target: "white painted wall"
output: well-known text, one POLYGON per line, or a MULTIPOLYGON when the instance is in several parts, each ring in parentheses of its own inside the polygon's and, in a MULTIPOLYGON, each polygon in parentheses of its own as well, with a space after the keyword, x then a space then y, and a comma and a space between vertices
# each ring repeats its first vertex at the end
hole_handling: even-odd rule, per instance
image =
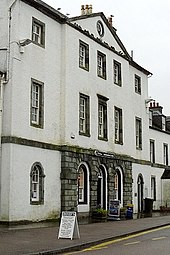
POLYGON ((32 17, 35 17, 45 23, 45 49, 32 43, 24 47, 24 52, 22 55, 19 51, 19 47, 17 43, 11 43, 11 57, 10 61, 11 65, 10 82, 6 85, 5 92, 4 122, 3 135, 9 135, 18 136, 39 141, 53 143, 59 143, 60 139, 60 95, 61 51, 61 25, 30 6, 25 4, 21 0, 19 9, 17 9, 18 15, 13 15, 12 24, 13 31, 11 37, 11 41, 17 41, 27 38, 31 39, 32 21, 32 17), (31 86, 31 77, 44 83, 44 117, 45 121, 43 130, 34 128, 30 126, 30 108, 31 86))
POLYGON ((64 94, 66 96, 65 101, 65 126, 65 143, 78 146, 123 154, 129 155, 141 159, 149 159, 148 132, 149 131, 148 124, 148 116, 145 104, 145 100, 147 97, 147 76, 129 65, 129 63, 121 57, 98 44, 81 33, 68 26, 65 40, 66 44, 66 53, 67 59, 71 59, 72 64, 67 60, 65 67, 66 73, 65 82, 66 82, 64 94), (78 135, 79 111, 79 92, 89 95, 90 97, 91 134, 90 138, 85 137, 78 135), (108 142, 98 140, 98 99, 97 94, 100 94, 108 98, 108 142), (123 112, 124 140, 123 146, 114 144, 114 116, 113 114, 114 106, 122 108, 123 112), (90 65, 89 72, 79 68, 79 39, 80 39, 89 45, 90 59, 90 65), (107 70, 107 81, 97 76, 97 49, 105 54, 106 54, 107 70), (135 116, 142 118, 143 134, 143 149, 140 151, 136 151, 135 140, 135 116), (122 87, 116 86, 113 82, 113 58, 122 63, 122 77, 123 83, 122 87), (134 92, 134 74, 140 75, 142 79, 142 96, 134 92), (75 140, 71 139, 70 135, 71 133, 75 134, 75 140), (69 42, 74 41, 74 44, 69 42))
MULTIPOLYGON (((60 143, 60 103, 61 43, 61 25, 25 3, 19 0, 12 10, 10 55, 9 64, 10 62, 9 82, 5 85, 4 92, 3 131, 3 136, 14 136, 39 141, 56 144, 60 143), (31 86, 31 77, 44 83, 44 108, 45 106, 44 117, 45 121, 43 129, 34 128, 30 126, 30 108, 31 86), (33 16, 46 24, 45 35, 46 33, 46 42, 45 49, 33 44, 24 47, 24 54, 20 53, 18 44, 19 40, 28 38, 31 39, 32 21, 33 16)), ((34 221, 44 219, 59 217, 61 204, 60 198, 61 192, 60 180, 61 162, 60 153, 55 151, 11 144, 3 144, 2 151, 2 163, 0 177, 1 192, 0 193, 0 220, 4 221, 8 221, 30 220, 34 221), (45 172, 45 189, 44 205, 30 205, 30 173, 32 164, 37 161, 41 163, 45 172)), ((8 15, 7 11, 4 15, 8 15)))
MULTIPOLYGON (((155 140, 155 163, 164 164, 163 146, 164 142, 166 144, 168 144, 168 157, 170 160, 170 134, 167 133, 162 131, 163 132, 159 131, 153 129, 149 129, 150 139, 155 140)), ((170 161, 169 159, 169 163, 170 165, 170 161)))
POLYGON ((135 196, 135 192, 137 194, 138 191, 137 186, 137 182, 139 174, 141 174, 143 178, 144 183, 144 187, 143 191, 144 198, 151 198, 151 176, 155 176, 156 178, 156 200, 153 204, 153 209, 158 210, 156 209, 161 209, 159 208, 162 197, 161 190, 162 189, 161 182, 161 177, 163 173, 164 169, 163 168, 153 167, 147 165, 133 164, 132 179, 133 177, 133 199, 134 209, 134 213, 138 213, 138 209, 137 196, 135 196))
MULTIPOLYGON (((12 10, 10 56, 10 65, 9 82, 5 85, 4 98, 3 135, 20 137, 32 140, 55 144, 62 144, 77 146, 128 155, 138 159, 149 160, 149 139, 156 139, 156 163, 162 163, 162 153, 160 149, 163 142, 169 140, 169 135, 149 129, 149 117, 145 104, 145 100, 148 96, 147 76, 130 65, 125 59, 99 44, 68 25, 62 25, 23 2, 19 0, 12 10), (44 83, 44 129, 38 129, 30 126, 30 111, 31 77, 44 83), (27 38, 31 39, 32 16, 45 23, 45 49, 33 44, 24 47, 24 54, 20 53, 18 44, 19 40, 27 38), (90 112, 91 124, 90 137, 79 136, 79 92, 90 95, 90 112), (108 98, 108 142, 98 140, 98 100, 97 93, 108 98), (123 145, 114 144, 114 106, 120 107, 123 111, 123 145), (79 68, 79 39, 89 44, 90 62, 90 68, 88 72, 79 68), (103 80, 97 76, 97 49, 106 55, 107 80, 103 80), (143 136, 143 150, 136 150, 135 139, 135 116, 142 118, 143 136), (122 64, 122 87, 113 84, 113 58, 122 64), (142 94, 138 95, 134 90, 134 73, 142 78, 142 94), (75 139, 70 138, 73 132, 75 139)), ((48 218, 53 215, 59 215, 60 209, 60 179, 61 163, 60 152, 16 145, 3 144, 2 155, 1 188, 1 201, 0 214, 2 220, 35 220, 48 218), (45 205, 35 206, 29 204, 30 186, 29 177, 31 166, 36 161, 40 161, 45 171, 45 205)), ((137 212, 137 204, 135 195, 137 187, 137 179, 140 172, 143 176, 146 196, 150 197, 150 175, 156 176, 157 198, 161 199, 161 183, 160 178, 164 170, 145 165, 133 164, 133 195, 134 211, 137 212)), ((96 23, 99 17, 94 17, 92 23, 92 18, 84 19, 77 21, 84 29, 88 30, 97 38, 96 23)), ((115 47, 118 52, 120 48, 114 39, 104 22, 105 34, 102 40, 115 47)), ((3 46, 7 46, 7 32, 3 32, 3 46)), ((0 18, 0 25, 7 26, 7 16, 2 21, 0 18)), ((5 7, 6 0, 1 0, 0 7, 5 7)), ((8 14, 3 13, 0 8, 0 17, 8 14)))
POLYGON ((8 219, 8 213, 9 215, 9 221, 28 220, 32 221, 58 218, 60 214, 60 203, 61 187, 60 182, 61 160, 60 153, 56 151, 40 149, 27 146, 11 144, 3 144, 3 149, 2 156, 3 154, 2 169, 1 184, 3 187, 1 197, 1 203, 0 218, 2 221, 8 219), (44 170, 45 177, 44 180, 44 204, 40 205, 30 205, 30 178, 31 166, 36 162, 40 162, 44 170))

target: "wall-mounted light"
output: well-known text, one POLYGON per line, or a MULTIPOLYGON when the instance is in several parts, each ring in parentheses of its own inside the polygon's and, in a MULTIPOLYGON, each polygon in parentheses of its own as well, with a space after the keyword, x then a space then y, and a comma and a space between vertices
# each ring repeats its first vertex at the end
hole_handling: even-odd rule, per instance
POLYGON ((31 43, 33 42, 29 39, 23 39, 19 41, 20 53, 24 53, 24 47, 30 44, 31 43))
POLYGON ((23 39, 19 41, 19 45, 22 46, 26 46, 30 44, 31 42, 32 44, 32 40, 28 39, 23 39))
POLYGON ((75 139, 75 134, 73 133, 70 134, 71 139, 75 139))

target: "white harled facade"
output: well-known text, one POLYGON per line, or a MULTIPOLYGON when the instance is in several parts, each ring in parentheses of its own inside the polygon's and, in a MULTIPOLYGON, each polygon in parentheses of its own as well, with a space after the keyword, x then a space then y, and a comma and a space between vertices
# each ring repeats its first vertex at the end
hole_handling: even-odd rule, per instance
POLYGON ((69 18, 57 11, 40 0, 1 0, 0 7, 0 99, 1 103, 0 126, 1 137, 0 154, 0 222, 36 221, 58 219, 62 210, 75 210, 89 218, 93 209, 98 206, 109 210, 109 201, 115 199, 120 200, 121 208, 133 204, 133 214, 141 214, 144 210, 144 198, 154 199, 153 207, 157 211, 166 199, 168 200, 167 191, 169 187, 167 178, 162 177, 168 163, 164 159, 169 157, 170 136, 165 120, 165 129, 154 127, 150 122, 150 114, 157 112, 156 106, 148 104, 148 79, 152 74, 134 61, 120 40, 110 18, 108 20, 103 13, 93 13, 90 5, 82 8, 80 16, 69 18))

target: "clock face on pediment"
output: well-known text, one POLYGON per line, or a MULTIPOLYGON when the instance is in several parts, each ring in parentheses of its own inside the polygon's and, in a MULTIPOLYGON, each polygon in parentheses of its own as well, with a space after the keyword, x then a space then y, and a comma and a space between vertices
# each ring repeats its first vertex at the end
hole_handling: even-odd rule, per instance
POLYGON ((96 25, 97 27, 97 31, 100 37, 103 37, 104 35, 104 28, 102 22, 99 20, 98 20, 96 25))

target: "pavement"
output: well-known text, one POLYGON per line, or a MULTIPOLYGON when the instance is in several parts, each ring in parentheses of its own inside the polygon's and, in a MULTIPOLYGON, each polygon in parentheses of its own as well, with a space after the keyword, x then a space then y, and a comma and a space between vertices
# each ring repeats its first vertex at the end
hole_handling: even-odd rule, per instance
POLYGON ((65 252, 71 252, 85 248, 90 246, 95 245, 103 241, 106 241, 114 239, 152 229, 163 226, 170 225, 170 215, 153 217, 137 219, 127 220, 113 221, 109 221, 102 223, 96 223, 81 225, 79 225, 80 238, 68 239, 58 239, 59 227, 57 223, 47 224, 35 224, 23 226, 10 227, 6 227, 0 226, 0 255, 43 255, 48 255, 61 254, 65 252))

